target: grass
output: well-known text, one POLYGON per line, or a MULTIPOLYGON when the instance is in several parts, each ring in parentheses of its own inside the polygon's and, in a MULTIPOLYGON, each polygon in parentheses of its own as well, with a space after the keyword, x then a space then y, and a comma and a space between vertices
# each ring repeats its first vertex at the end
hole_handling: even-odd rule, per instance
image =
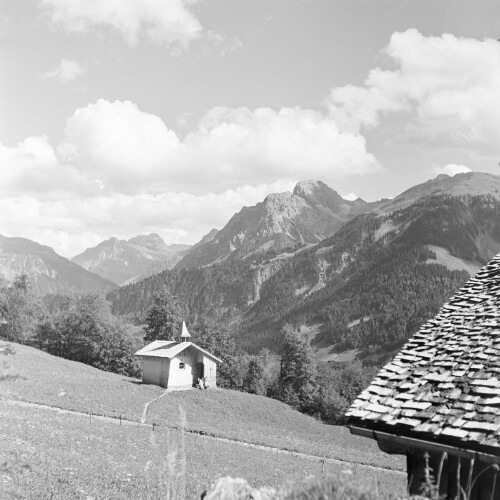
MULTIPOLYGON (((19 471, 3 479, 4 488, 15 486, 29 498, 46 499, 88 498, 139 499, 166 498, 163 494, 167 487, 163 481, 168 475, 168 457, 182 448, 181 432, 157 428, 154 432, 144 427, 124 426, 101 421, 90 423, 89 418, 51 412, 43 409, 15 407, 0 402, 0 462, 6 461, 25 464, 30 469, 26 471, 19 471)), ((343 475, 360 478, 374 489, 378 482, 380 491, 404 493, 404 477, 398 474, 375 472, 359 466, 358 470, 329 463, 323 464, 319 462, 245 447, 188 434, 184 441, 186 464, 185 482, 186 486, 186 498, 197 498, 214 481, 222 476, 244 477, 255 487, 268 486, 279 487, 285 483, 297 483, 311 476, 318 477, 350 471, 343 475)))
POLYGON ((313 418, 298 412, 278 401, 260 396, 226 390, 208 391, 191 390, 193 391, 173 392, 151 404, 148 413, 148 421, 160 424, 175 424, 176 408, 181 404, 188 416, 188 428, 220 436, 319 456, 382 466, 403 470, 405 466, 402 459, 394 456, 382 454, 374 441, 351 435, 347 427, 326 425, 313 418))
POLYGON ((135 379, 99 370, 84 364, 59 358, 30 347, 11 343, 15 348, 16 354, 9 357, 10 372, 16 374, 16 378, 3 382, 0 387, 0 396, 20 399, 31 402, 97 414, 114 416, 121 414, 125 417, 135 420, 140 419, 145 403, 164 393, 162 388, 150 385, 143 385, 135 379))
MULTIPOLYGON (((6 488, 17 485, 32 498, 156 498, 172 485, 180 487, 175 477, 185 478, 187 498, 197 498, 205 488, 219 477, 228 475, 245 478, 254 486, 279 486, 286 483, 348 470, 348 477, 362 478, 386 492, 404 493, 405 476, 394 472, 379 471, 361 466, 354 467, 257 449, 189 433, 181 440, 181 433, 163 426, 152 428, 114 423, 71 414, 63 414, 44 409, 15 406, 1 399, 16 399, 67 409, 114 417, 121 414, 130 420, 140 421, 145 404, 164 393, 160 387, 144 385, 133 379, 100 371, 82 364, 60 359, 29 347, 15 345, 16 355, 9 356, 10 372, 17 375, 0 383, 0 465, 5 462, 30 466, 28 471, 17 468, 0 478, 6 488), (186 473, 182 474, 175 468, 183 464, 182 455, 185 459, 186 473)), ((394 468, 403 469, 402 459, 382 454, 372 441, 350 435, 346 428, 325 425, 274 400, 228 390, 169 392, 151 404, 148 411, 148 422, 179 427, 179 406, 187 416, 186 428, 212 435, 317 455, 394 468)), ((182 498, 173 491, 170 499, 182 498)))
MULTIPOLYGON (((182 406, 188 417, 188 429, 222 437, 321 456, 370 464, 403 470, 406 465, 401 458, 382 454, 373 441, 351 435, 345 427, 325 425, 311 417, 304 415, 277 401, 260 396, 220 389, 215 391, 202 391, 198 390, 171 392, 151 404, 148 410, 148 422, 162 425, 178 425, 178 407, 182 406)), ((164 393, 162 388, 151 385, 141 385, 138 380, 101 371, 83 364, 65 360, 26 346, 16 345, 16 355, 10 358, 11 370, 20 376, 2 383, 0 388, 6 397, 73 410, 108 416, 122 416, 136 421, 140 420, 145 404, 164 393)))

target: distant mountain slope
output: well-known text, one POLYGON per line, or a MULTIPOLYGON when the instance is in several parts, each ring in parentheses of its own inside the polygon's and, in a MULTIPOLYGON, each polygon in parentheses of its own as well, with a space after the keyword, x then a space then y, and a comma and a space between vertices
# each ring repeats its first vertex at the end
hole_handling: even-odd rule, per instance
POLYGON ((227 259, 243 259, 254 253, 260 253, 270 250, 281 250, 299 245, 314 244, 335 233, 343 224, 357 215, 375 206, 360 199, 353 201, 345 200, 335 191, 321 181, 306 181, 297 184, 292 194, 288 192, 268 195, 263 202, 251 207, 245 207, 231 218, 225 227, 204 242, 195 245, 179 263, 176 267, 199 267, 221 262, 227 259))
POLYGON ((189 245, 167 245, 159 235, 154 233, 147 235, 140 235, 127 240, 120 240, 114 237, 102 242, 95 247, 86 250, 71 260, 83 268, 121 285, 139 280, 151 275, 173 267, 182 257, 185 251, 189 249, 189 245))
POLYGON ((454 177, 440 177, 411 189, 380 207, 360 215, 348 222, 332 236, 313 246, 305 246, 294 251, 257 253, 243 260, 233 259, 205 268, 174 269, 109 294, 116 312, 134 312, 140 315, 148 306, 154 291, 167 285, 184 301, 193 315, 217 309, 233 319, 234 328, 246 349, 258 351, 263 346, 276 347, 276 333, 284 320, 299 325, 313 324, 320 325, 315 340, 340 351, 355 348, 363 350, 365 355, 378 357, 399 345, 428 318, 434 315, 438 308, 474 271, 500 251, 500 178, 486 174, 461 174, 454 177))
POLYGON ((458 196, 464 195, 469 196, 482 196, 489 195, 500 199, 500 177, 491 174, 476 172, 470 172, 451 176, 444 174, 439 175, 435 178, 406 190, 394 199, 385 201, 377 210, 381 213, 390 213, 396 210, 405 208, 421 199, 439 195, 458 196))
POLYGON ((24 238, 11 238, 0 235, 0 277, 5 281, 12 281, 17 274, 26 273, 29 277, 34 291, 43 295, 48 293, 63 294, 83 293, 93 291, 107 291, 117 288, 115 284, 97 275, 87 271, 69 260, 59 255, 51 248, 24 238))

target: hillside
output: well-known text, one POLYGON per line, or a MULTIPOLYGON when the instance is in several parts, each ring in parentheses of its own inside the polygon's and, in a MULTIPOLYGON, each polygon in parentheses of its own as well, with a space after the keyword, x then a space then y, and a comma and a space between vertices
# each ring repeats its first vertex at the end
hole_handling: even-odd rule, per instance
POLYGON ((357 354, 369 359, 373 355, 377 358, 383 357, 399 345, 428 318, 435 314, 438 308, 471 274, 500 250, 500 178, 486 174, 461 174, 454 177, 439 177, 404 193, 380 208, 358 216, 344 225, 335 235, 318 243, 283 252, 272 251, 203 268, 174 269, 109 294, 115 313, 132 312, 140 316, 148 306, 155 290, 167 285, 184 301, 193 315, 203 313, 215 307, 230 317, 244 347, 254 352, 265 346, 276 348, 276 332, 285 320, 298 325, 318 325, 312 340, 324 358, 335 359, 336 353, 357 349, 357 354))
POLYGON ((35 292, 42 295, 49 294, 79 294, 89 292, 108 291, 117 287, 114 283, 82 268, 78 265, 59 255, 51 248, 24 238, 11 238, 0 235, 0 281, 10 282, 19 274, 26 273, 35 292))
MULTIPOLYGON (((329 474, 357 464, 373 464, 375 468, 366 467, 367 478, 378 478, 382 489, 404 492, 404 476, 391 470, 404 468, 403 459, 382 454, 372 441, 350 435, 347 429, 325 425, 274 400, 227 390, 164 392, 160 387, 143 385, 136 380, 101 371, 81 364, 54 357, 32 348, 14 344, 16 354, 7 358, 11 366, 9 372, 17 377, 0 382, 0 460, 7 458, 29 465, 31 469, 18 477, 19 485, 33 491, 55 491, 53 498, 65 498, 79 490, 113 498, 152 498, 149 488, 158 483, 158 473, 167 475, 166 462, 172 452, 185 454, 186 478, 190 498, 194 498, 216 478, 225 475, 242 476, 261 485, 279 485, 288 480, 295 482, 324 470, 329 474), (187 419, 184 437, 171 429, 181 425, 179 406, 183 409, 187 419), (317 456, 309 458, 277 452, 278 448, 317 456), (328 457, 346 462, 328 461, 328 457), (60 484, 61 473, 66 479, 60 484), (252 443, 263 446, 253 448, 252 443)), ((173 463, 181 465, 178 457, 173 463)))
POLYGON ((120 285, 134 282, 175 266, 190 247, 186 245, 167 245, 159 235, 153 233, 148 235, 141 235, 125 240, 121 240, 114 237, 100 243, 95 247, 87 249, 80 254, 72 258, 72 261, 87 270, 97 274, 104 278, 120 285))
POLYGON ((243 259, 251 255, 271 250, 277 251, 302 245, 316 243, 329 236, 333 235, 343 224, 357 215, 372 208, 374 204, 367 203, 360 199, 353 201, 345 200, 335 191, 321 181, 305 181, 297 184, 293 193, 287 192, 268 195, 263 202, 251 207, 245 207, 231 218, 224 228, 193 247, 176 266, 181 268, 206 266, 229 259, 243 259))

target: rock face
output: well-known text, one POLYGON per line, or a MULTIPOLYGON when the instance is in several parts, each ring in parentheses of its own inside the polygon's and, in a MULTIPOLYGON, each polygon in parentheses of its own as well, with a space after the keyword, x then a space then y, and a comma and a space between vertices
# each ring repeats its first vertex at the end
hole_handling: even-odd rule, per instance
POLYGON ((297 184, 293 192, 278 193, 267 196, 263 202, 251 207, 245 207, 231 218, 227 225, 210 239, 201 242, 193 247, 179 263, 177 267, 200 267, 221 262, 227 259, 243 259, 253 254, 262 253, 270 250, 278 251, 303 245, 316 243, 332 235, 344 224, 357 215, 374 207, 374 204, 367 203, 360 199, 353 201, 344 200, 336 191, 320 181, 306 181, 297 184))
POLYGON ((153 233, 148 235, 140 235, 127 240, 120 240, 114 237, 102 242, 95 247, 86 250, 72 259, 72 261, 87 270, 95 273, 119 285, 124 285, 173 267, 182 257, 183 253, 188 249, 189 245, 167 245, 159 235, 153 233))
POLYGON ((0 281, 9 282, 13 280, 15 276, 24 273, 28 275, 34 291, 43 295, 49 293, 68 294, 98 291, 107 291, 117 288, 115 284, 82 268, 69 260, 59 255, 51 248, 24 238, 11 238, 0 235, 0 281))

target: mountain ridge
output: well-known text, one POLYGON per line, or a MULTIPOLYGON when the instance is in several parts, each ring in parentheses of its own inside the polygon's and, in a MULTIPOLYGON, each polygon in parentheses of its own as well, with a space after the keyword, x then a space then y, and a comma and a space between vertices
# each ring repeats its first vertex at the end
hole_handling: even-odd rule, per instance
POLYGON ((178 262, 183 254, 190 247, 186 245, 167 245, 163 239, 155 232, 148 235, 139 235, 126 240, 113 237, 103 241, 94 247, 85 250, 71 259, 74 262, 84 268, 120 285, 124 285, 146 277, 172 267, 178 262))
POLYGON ((67 259, 59 255, 50 247, 22 237, 9 237, 0 235, 0 274, 5 282, 11 282, 16 275, 25 273, 29 276, 32 287, 37 293, 44 294, 50 293, 59 294, 67 294, 106 291, 116 288, 116 284, 84 269, 67 259))
POLYGON ((274 193, 267 195, 263 201, 249 207, 244 207, 230 218, 227 224, 209 240, 196 244, 176 266, 180 268, 205 266, 219 263, 227 259, 243 259, 251 255, 265 252, 271 250, 276 251, 319 242, 326 237, 333 235, 344 223, 366 210, 374 208, 379 202, 368 203, 360 199, 353 201, 345 200, 334 190, 321 181, 308 180, 298 183, 292 192, 274 193))

